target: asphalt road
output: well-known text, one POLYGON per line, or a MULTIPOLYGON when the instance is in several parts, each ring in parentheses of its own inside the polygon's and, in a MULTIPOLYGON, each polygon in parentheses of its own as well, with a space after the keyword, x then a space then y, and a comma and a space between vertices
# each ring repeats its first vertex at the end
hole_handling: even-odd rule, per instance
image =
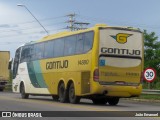
MULTIPOLYGON (((125 120, 131 119, 132 120, 156 120, 160 119, 159 117, 132 117, 128 118, 127 115, 132 114, 132 115, 136 113, 143 113, 141 114, 145 113, 140 111, 160 111, 160 103, 148 102, 143 102, 133 101, 121 99, 118 105, 116 106, 109 106, 108 104, 104 105, 94 105, 91 100, 83 99, 81 100, 80 104, 61 103, 52 100, 52 97, 48 96, 30 96, 29 99, 21 99, 21 98, 20 94, 17 94, 9 92, 0 92, 0 111, 33 111, 37 112, 44 111, 50 111, 54 112, 49 114, 54 114, 58 116, 59 117, 49 118, 48 117, 42 118, 33 118, 39 120, 44 119, 67 120, 79 120, 83 119, 90 120, 94 120, 98 119, 99 120, 103 119, 112 120, 120 119, 125 120), (99 114, 96 115, 95 111, 100 111, 104 111, 110 116, 116 116, 114 117, 98 117, 99 114), (86 114, 90 114, 92 116, 93 114, 93 117, 85 117, 86 114), (121 114, 123 116, 124 114, 124 117, 116 117, 117 114, 121 114), (84 115, 83 117, 76 117, 75 113, 77 116, 81 116, 81 114, 85 114, 84 115), (63 115, 67 116, 67 115, 71 115, 71 117, 63 117, 63 115), (67 111, 65 112, 56 112, 58 111, 67 111), (125 112, 120 112, 120 111, 124 111, 125 112), (93 111, 95 112, 90 112, 93 111), (126 118, 125 116, 126 113, 126 118)), ((23 118, 14 118, 6 118, 9 119, 15 119, 13 120, 22 119, 23 118)), ((23 119, 28 119, 29 118, 25 118, 23 119)), ((101 113, 103 116, 102 112, 100 112, 101 113)), ((155 113, 157 112, 152 112, 155 113)))

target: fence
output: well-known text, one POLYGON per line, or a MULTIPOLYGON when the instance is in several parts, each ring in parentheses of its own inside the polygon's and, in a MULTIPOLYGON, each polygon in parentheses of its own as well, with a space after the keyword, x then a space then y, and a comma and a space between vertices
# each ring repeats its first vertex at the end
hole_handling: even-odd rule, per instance
POLYGON ((160 90, 148 89, 143 89, 142 92, 142 94, 146 94, 155 95, 160 95, 160 90))

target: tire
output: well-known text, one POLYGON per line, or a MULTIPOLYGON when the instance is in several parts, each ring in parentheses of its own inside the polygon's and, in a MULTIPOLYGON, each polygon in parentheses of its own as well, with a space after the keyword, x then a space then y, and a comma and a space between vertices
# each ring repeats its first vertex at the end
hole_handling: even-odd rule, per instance
POLYGON ((25 91, 25 87, 23 83, 22 83, 20 87, 21 98, 24 99, 28 99, 29 98, 29 94, 26 94, 25 91))
POLYGON ((80 101, 80 97, 79 97, 75 95, 75 91, 74 84, 72 82, 71 85, 69 87, 69 99, 70 103, 74 104, 78 104, 80 101))
POLYGON ((58 88, 58 92, 59 100, 61 103, 65 103, 68 102, 68 95, 66 89, 65 91, 65 87, 64 83, 61 83, 58 88))
POLYGON ((106 98, 101 98, 103 99, 92 99, 93 103, 94 104, 99 105, 103 105, 107 103, 107 102, 106 98))
POLYGON ((57 95, 52 95, 52 97, 54 101, 58 101, 59 100, 59 96, 57 95))
POLYGON ((0 88, 0 92, 1 92, 5 89, 2 88, 0 88))
POLYGON ((107 100, 109 104, 109 105, 114 106, 118 104, 119 100, 119 98, 115 97, 113 98, 108 98, 107 100))

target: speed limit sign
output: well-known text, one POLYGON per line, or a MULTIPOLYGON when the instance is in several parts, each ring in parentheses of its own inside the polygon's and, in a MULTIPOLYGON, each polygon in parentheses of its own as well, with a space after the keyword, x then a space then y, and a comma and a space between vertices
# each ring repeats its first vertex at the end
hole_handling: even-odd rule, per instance
POLYGON ((144 75, 144 79, 148 82, 152 82, 156 77, 156 70, 152 68, 147 68, 146 70, 145 68, 144 75))

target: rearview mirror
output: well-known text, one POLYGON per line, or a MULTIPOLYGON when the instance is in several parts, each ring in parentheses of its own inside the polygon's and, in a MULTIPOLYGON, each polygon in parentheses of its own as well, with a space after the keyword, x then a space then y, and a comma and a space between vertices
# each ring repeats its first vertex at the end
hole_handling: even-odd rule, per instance
POLYGON ((8 65, 8 69, 11 70, 12 66, 13 58, 10 59, 12 60, 10 60, 8 65))

